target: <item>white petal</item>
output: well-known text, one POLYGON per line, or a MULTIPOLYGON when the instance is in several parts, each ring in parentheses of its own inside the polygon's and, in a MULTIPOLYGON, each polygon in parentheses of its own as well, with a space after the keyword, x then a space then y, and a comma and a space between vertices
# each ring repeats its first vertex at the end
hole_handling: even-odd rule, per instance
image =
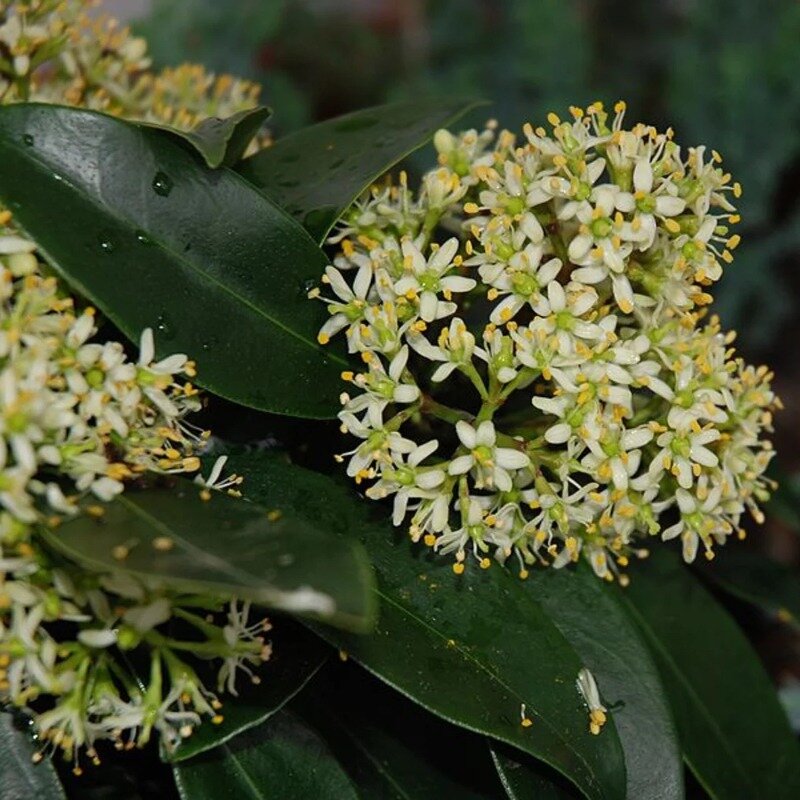
POLYGON ((325 271, 329 284, 338 298, 346 302, 350 302, 354 297, 353 292, 338 269, 329 265, 325 271))
POLYGON ((495 460, 497 465, 505 469, 521 469, 530 465, 530 459, 528 455, 514 448, 508 448, 500 447, 495 449, 495 460))
POLYGON ((474 463, 474 459, 472 455, 467 454, 456 458, 451 461, 448 467, 448 473, 451 475, 459 475, 468 472, 472 467, 474 463))
POLYGON ((476 280, 469 278, 456 275, 452 275, 444 278, 440 281, 440 284, 443 289, 458 293, 467 292, 473 289, 477 284, 476 280))
POLYGON ((140 346, 139 365, 147 365, 151 363, 155 354, 153 332, 151 328, 145 328, 142 332, 140 339, 140 346))
POLYGON ((496 439, 496 434, 494 424, 489 420, 485 420, 477 427, 476 438, 477 445, 490 447, 494 446, 496 439))
POLYGON ((681 198, 675 197, 668 195, 661 195, 656 200, 656 212, 663 216, 670 217, 675 216, 683 212, 685 208, 685 201, 681 198))
POLYGON ((468 423, 462 420, 461 420, 456 423, 456 432, 461 443, 467 448, 471 450, 475 448, 477 443, 477 437, 476 430, 468 423))
POLYGON ((498 465, 494 468, 492 476, 494 485, 499 491, 508 492, 513 488, 513 482, 508 472, 498 465))
POLYGON ((84 629, 79 632, 77 637, 80 642, 88 647, 95 648, 105 648, 111 646, 117 642, 117 631, 109 629, 84 629))
POLYGON ((411 466, 415 467, 420 464, 438 448, 438 440, 433 439, 417 447, 413 453, 408 457, 408 462, 411 466))
POLYGON ((359 268, 354 281, 353 287, 353 291, 356 297, 361 299, 365 299, 369 290, 370 285, 372 281, 372 270, 371 263, 365 263, 359 268))
POLYGON ((648 427, 641 427, 631 430, 627 430, 622 434, 621 441, 623 449, 630 450, 641 447, 653 439, 653 433, 648 427))
POLYGON ((456 369, 457 365, 452 362, 448 362, 441 365, 435 370, 431 377, 432 382, 438 383, 443 381, 456 369))
POLYGON ((429 490, 439 486, 445 479, 445 474, 443 470, 435 469, 421 473, 417 478, 417 484, 421 489, 429 490))
POLYGON ((392 399, 397 403, 404 404, 412 403, 416 401, 420 395, 420 391, 418 387, 410 384, 403 384, 396 387, 394 390, 392 399))
POLYGON ((570 437, 572 433, 572 429, 570 425, 566 423, 559 423, 548 428, 544 435, 545 440, 552 444, 561 444, 566 442, 570 437))
POLYGON ((690 455, 692 460, 697 463, 707 467, 714 467, 718 465, 719 461, 717 456, 709 449, 701 445, 695 445, 690 448, 690 455))
POLYGON ((420 298, 420 317, 426 322, 431 322, 437 317, 438 301, 436 294, 430 291, 424 291, 420 298))
POLYGON ((634 190, 648 193, 652 190, 653 180, 653 172, 651 164, 647 158, 639 158, 634 169, 633 178, 634 190))
POLYGON ((409 351, 407 346, 403 345, 391 361, 388 372, 393 381, 398 381, 400 378, 408 360, 409 351))
POLYGON ((459 246, 459 241, 455 236, 446 242, 434 253, 429 262, 429 267, 433 270, 440 274, 452 263, 453 258, 458 250, 459 246))

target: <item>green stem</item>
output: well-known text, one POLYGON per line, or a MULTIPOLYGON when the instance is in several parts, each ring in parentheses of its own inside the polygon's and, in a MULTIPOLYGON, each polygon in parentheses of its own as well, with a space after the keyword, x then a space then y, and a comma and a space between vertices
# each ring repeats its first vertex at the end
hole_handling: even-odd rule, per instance
POLYGON ((468 412, 452 408, 437 401, 428 395, 423 395, 420 408, 423 413, 428 413, 444 421, 454 424, 460 420, 471 421, 474 417, 468 412))
POLYGON ((467 363, 459 367, 460 371, 468 377, 478 392, 484 403, 488 400, 489 395, 483 380, 472 363, 467 363))

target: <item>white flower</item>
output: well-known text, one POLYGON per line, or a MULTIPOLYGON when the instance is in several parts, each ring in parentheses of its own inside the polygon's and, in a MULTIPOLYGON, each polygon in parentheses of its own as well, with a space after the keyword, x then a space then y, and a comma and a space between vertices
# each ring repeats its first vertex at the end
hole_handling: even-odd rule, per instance
POLYGON ((712 538, 721 543, 732 531, 734 527, 724 518, 720 504, 722 493, 722 486, 717 484, 701 499, 682 488, 677 490, 676 498, 681 516, 680 520, 662 532, 662 540, 666 541, 681 536, 683 557, 687 563, 693 562, 700 542, 705 545, 707 557, 712 558, 712 538))
POLYGON ((454 268, 454 259, 459 247, 459 241, 455 237, 448 240, 426 260, 416 245, 409 240, 403 240, 402 246, 405 273, 395 284, 394 288, 396 293, 413 299, 419 296, 419 315, 426 323, 452 314, 457 306, 449 300, 453 293, 468 292, 476 286, 476 280, 448 273, 454 268), (445 302, 439 299, 440 293, 445 297, 445 302))
POLYGON ((719 462, 718 456, 706 446, 720 439, 721 433, 718 429, 709 427, 703 429, 694 420, 691 429, 682 431, 666 431, 657 437, 656 441, 661 450, 653 459, 650 466, 651 475, 665 469, 671 471, 683 489, 690 489, 695 481, 701 474, 703 468, 712 468, 717 466, 719 462))
POLYGON ((497 488, 502 491, 509 491, 512 487, 512 472, 530 466, 530 458, 518 449, 506 447, 497 447, 495 426, 487 420, 480 423, 477 428, 464 421, 456 422, 456 432, 462 445, 468 452, 453 459, 448 466, 448 474, 453 475, 461 475, 474 469, 477 487, 497 488))
POLYGON ((607 710, 601 701, 596 681, 593 675, 589 669, 584 667, 579 671, 576 684, 579 691, 589 708, 590 720, 590 732, 594 735, 598 735, 607 720, 606 714, 607 710))
POLYGON ((408 404, 416 402, 420 396, 420 389, 413 383, 409 382, 406 368, 410 349, 404 344, 393 356, 387 370, 380 359, 369 351, 364 354, 369 368, 369 373, 354 374, 347 372, 342 376, 352 381, 355 386, 365 390, 363 394, 359 395, 352 399, 348 398, 345 403, 345 410, 354 413, 358 413, 374 403, 382 411, 389 403, 408 404))
POLYGON ((408 342, 412 349, 425 358, 435 362, 444 362, 434 372, 431 379, 435 382, 442 382, 455 370, 469 366, 472 362, 472 357, 475 351, 475 339, 460 318, 454 318, 448 328, 442 329, 437 346, 432 345, 422 334, 409 335, 408 342))
POLYGON ((432 440, 416 447, 408 453, 404 462, 402 453, 397 452, 392 454, 392 464, 382 466, 380 480, 367 490, 367 495, 372 498, 382 498, 394 493, 393 521, 394 525, 399 525, 406 515, 409 501, 415 498, 433 498, 437 495, 433 491, 444 482, 446 477, 444 470, 434 467, 421 467, 422 462, 435 452, 438 446, 438 440, 432 440))
MULTIPOLYGON (((318 334, 318 341, 322 344, 326 344, 332 336, 347 327, 354 325, 363 318, 373 277, 373 268, 368 258, 360 262, 351 288, 339 270, 332 266, 326 267, 323 283, 329 285, 337 299, 320 298, 329 305, 330 318, 323 324, 318 334)), ((313 298, 320 295, 312 294, 313 298)))

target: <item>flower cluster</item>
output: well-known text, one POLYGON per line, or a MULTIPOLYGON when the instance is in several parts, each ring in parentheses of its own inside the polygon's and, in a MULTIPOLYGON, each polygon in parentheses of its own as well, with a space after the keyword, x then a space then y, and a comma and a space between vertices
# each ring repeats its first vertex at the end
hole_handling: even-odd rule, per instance
MULTIPOLYGON (((103 503, 152 473, 194 475, 201 496, 210 500, 213 489, 238 494, 239 477, 224 475, 224 456, 203 479, 199 455, 210 435, 186 418, 201 405, 192 381, 195 366, 183 354, 155 360, 152 331, 143 332, 137 361, 129 359, 121 343, 100 338, 93 308, 77 306, 37 256, 37 246, 17 230, 10 211, 0 209, 0 700, 28 710, 43 750, 60 750, 80 771, 79 754, 97 760, 96 742, 110 739, 118 749, 144 745, 156 730, 168 749, 190 734, 204 716, 221 721, 219 692, 235 693, 241 674, 258 683, 254 669, 270 657, 267 619, 252 620, 249 604, 181 593, 141 582, 124 573, 96 575, 53 553, 40 533, 77 514, 103 515, 103 503), (197 654, 217 667, 216 691, 210 690, 185 657, 197 654), (148 663, 144 671, 134 672, 125 652, 135 650, 148 663)), ((149 73, 144 44, 107 19, 90 18, 85 12, 89 3, 70 0, 33 0, 6 4, 0 12, 0 101, 6 103, 29 99, 82 105, 112 113, 188 127, 207 115, 226 115, 255 104, 257 87, 225 77, 215 78, 190 65, 156 75, 149 73)), ((173 543, 165 537, 152 543, 167 550, 173 543)), ((126 548, 117 548, 113 555, 124 562, 126 548)))
MULTIPOLYGON (((224 75, 209 74, 201 66, 188 64, 152 73, 145 40, 134 36, 113 18, 89 13, 98 0, 20 0, 5 5, 0 14, 0 103, 26 101, 52 102, 84 107, 127 118, 165 124, 181 129, 189 129, 205 118, 216 116, 225 117, 257 105, 260 88, 257 84, 224 75)), ((267 140, 263 139, 251 145, 256 148, 267 140)))
MULTIPOLYGON (((198 599, 148 587, 122 574, 99 576, 85 573, 75 565, 54 558, 37 533, 79 513, 102 516, 102 504, 123 491, 126 482, 148 473, 197 473, 201 464, 197 453, 209 435, 187 422, 186 415, 198 407, 197 391, 186 378, 194 373, 192 364, 181 354, 154 361, 152 331, 143 332, 138 362, 129 361, 120 342, 95 342, 97 328, 92 307, 75 312, 73 300, 61 293, 54 278, 44 278, 29 241, 8 235, 0 237, 0 489, 0 698, 24 708, 47 696, 53 705, 33 719, 41 740, 76 760, 82 747, 95 759, 94 743, 103 738, 141 746, 157 728, 168 747, 191 732, 203 713, 219 720, 220 702, 177 652, 184 650, 220 658, 219 689, 235 692, 236 677, 270 656, 263 635, 265 623, 248 623, 249 607, 232 601, 221 624, 197 615, 198 599), (111 653, 142 645, 151 649, 150 683, 144 691, 126 664, 111 653), (181 641, 170 638, 156 628, 177 618, 204 640, 181 641)), ((225 460, 219 460, 200 490, 207 497, 212 488, 237 493, 238 477, 221 477, 225 460)), ((209 598, 199 603, 203 611, 222 610, 219 602, 209 598)))
POLYGON ((730 228, 740 220, 732 203, 742 190, 721 167, 720 155, 701 146, 682 150, 672 135, 643 124, 625 128, 623 102, 610 114, 597 102, 586 110, 572 107, 568 121, 550 113, 548 129, 526 125, 521 139, 490 124, 484 132, 436 133, 439 166, 425 175, 415 194, 402 174, 397 185, 376 186, 348 211, 331 241, 341 248, 312 297, 322 297, 331 313, 318 335, 323 345, 340 330, 364 367, 342 375, 352 388, 342 395, 341 429, 359 440, 347 456, 347 472, 374 498, 393 497, 395 525, 410 519, 410 536, 455 557, 454 572, 463 573, 468 552, 484 567, 516 555, 522 578, 536 562, 558 568, 584 557, 600 578, 628 580, 622 570, 650 537, 679 538, 687 562, 702 548, 707 558, 733 534, 743 538, 742 517, 748 509, 758 522, 771 486, 764 474, 773 452, 765 434, 779 402, 770 389, 771 372, 746 365, 731 348, 734 337, 707 315, 711 287, 740 241, 730 228))

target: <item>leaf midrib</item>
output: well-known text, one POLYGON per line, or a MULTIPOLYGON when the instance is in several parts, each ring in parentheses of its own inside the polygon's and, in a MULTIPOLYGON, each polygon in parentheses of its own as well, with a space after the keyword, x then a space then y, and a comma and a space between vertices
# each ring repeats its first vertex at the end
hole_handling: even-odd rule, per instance
MULTIPOLYGON (((318 345, 285 325, 282 321, 272 316, 266 311, 221 282, 210 273, 206 272, 165 243, 161 238, 152 235, 151 241, 167 254, 186 267, 253 311, 257 316, 262 318, 316 352, 320 352, 318 345)), ((132 232, 138 229, 129 219, 112 211, 110 207, 100 202, 89 192, 81 192, 71 178, 63 177, 61 183, 67 186, 91 205, 132 232)), ((294 225, 299 225, 291 216, 287 214, 274 202, 255 187, 228 168, 221 167, 238 182, 242 184, 269 204, 294 225)), ((46 162, 17 146, 7 139, 5 143, 6 148, 38 166, 44 171, 51 169, 46 162)), ((328 351, 325 355, 345 367, 348 363, 333 351, 328 351)), ((136 133, 146 145, 146 137, 143 130, 137 128, 136 133)), ((309 235, 309 242, 316 248, 314 241, 309 235)), ((302 226, 298 226, 303 233, 307 234, 302 226)), ((108 313, 113 319, 119 316, 108 313)), ((98 301, 98 306, 107 304, 98 301)), ((95 293, 87 291, 90 295, 95 293)))
MULTIPOLYGON (((653 645, 670 668, 671 671, 707 721, 708 726, 721 744, 723 750, 729 754, 728 763, 736 765, 734 769, 744 778, 743 784, 750 785, 757 793, 759 788, 750 782, 750 776, 739 761, 736 752, 732 750, 728 742, 710 710, 704 704, 689 680, 685 677, 667 649, 662 644, 659 638, 653 629, 631 601, 627 598, 623 598, 630 612, 638 622, 653 645)), ((709 788, 708 793, 716 798, 720 796, 709 788)), ((688 763, 693 764, 691 760, 687 758, 688 763)))
MULTIPOLYGON (((454 646, 450 645, 448 649, 456 652, 462 656, 464 660, 471 663, 481 671, 485 673, 498 685, 521 703, 525 701, 520 694, 509 686, 487 666, 478 660, 456 642, 454 646)), ((565 739, 546 717, 537 712, 539 717, 553 734, 576 758, 584 767, 589 785, 598 792, 602 798, 603 793, 594 776, 593 770, 580 752, 574 749, 569 741, 565 739)), ((383 601, 404 613, 414 622, 446 643, 448 638, 393 598, 376 589, 376 593, 383 601)), ((549 761, 541 754, 525 750, 551 766, 572 781, 572 777, 564 773, 560 766, 549 761)), ((517 748, 522 749, 518 742, 505 739, 508 743, 517 748)), ((538 704, 528 703, 530 707, 538 708, 538 704)))

